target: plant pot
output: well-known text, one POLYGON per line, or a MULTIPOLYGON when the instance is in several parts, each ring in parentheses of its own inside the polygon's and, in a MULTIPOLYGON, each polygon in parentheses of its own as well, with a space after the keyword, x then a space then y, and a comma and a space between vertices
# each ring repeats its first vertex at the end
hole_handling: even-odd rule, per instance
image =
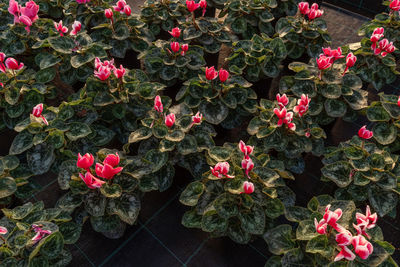
POLYGON ((120 221, 120 223, 116 228, 111 231, 103 232, 101 232, 104 236, 110 239, 117 239, 121 238, 124 234, 126 229, 126 223, 120 221))

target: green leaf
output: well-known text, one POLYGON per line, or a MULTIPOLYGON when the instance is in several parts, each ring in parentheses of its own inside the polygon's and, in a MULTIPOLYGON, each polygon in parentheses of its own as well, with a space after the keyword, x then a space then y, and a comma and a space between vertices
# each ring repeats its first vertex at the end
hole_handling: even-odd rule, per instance
POLYGON ((49 259, 53 259, 57 257, 61 252, 63 249, 64 245, 64 241, 63 237, 61 233, 57 231, 57 232, 54 233, 39 241, 39 243, 31 253, 28 258, 31 260, 38 254, 40 250, 40 254, 49 259))
POLYGON ((306 252, 311 253, 318 253, 322 255, 327 258, 330 258, 333 254, 335 252, 333 247, 330 244, 328 239, 326 235, 318 235, 312 239, 308 242, 306 248, 306 252))
POLYGON ((20 132, 14 139, 11 145, 9 152, 10 155, 17 155, 22 153, 27 150, 33 146, 33 135, 31 134, 27 131, 22 131, 24 132, 20 132))
POLYGON ((392 143, 396 140, 397 136, 397 128, 392 124, 387 123, 383 122, 380 122, 375 124, 372 130, 373 132, 373 137, 374 137, 376 141, 383 145, 387 145, 392 143))
POLYGON ((46 173, 49 170, 55 159, 55 157, 54 148, 50 145, 46 143, 41 143, 32 149, 28 151, 26 156, 28 164, 28 165, 30 169, 34 175, 38 175, 46 173))
POLYGON ((283 224, 267 231, 264 235, 264 239, 267 243, 270 252, 276 255, 280 255, 285 253, 294 248, 295 247, 295 243, 292 238, 292 229, 291 225, 283 224))
POLYGON ((296 238, 299 240, 310 240, 315 237, 319 235, 316 231, 315 227, 314 220, 310 219, 308 220, 306 220, 300 221, 298 226, 296 230, 296 238))
POLYGON ((245 230, 241 228, 239 224, 230 224, 228 230, 228 236, 235 242, 241 244, 246 244, 250 241, 251 237, 251 234, 246 232, 245 230))
POLYGON ((225 232, 227 228, 228 224, 227 225, 227 220, 219 216, 217 212, 214 210, 212 210, 207 212, 202 216, 201 225, 201 229, 206 232, 225 232))
POLYGON ((309 219, 311 215, 311 212, 307 209, 302 207, 296 206, 290 206, 285 208, 285 217, 290 221, 294 222, 298 222, 309 219))
POLYGON ((90 53, 86 53, 82 54, 74 55, 73 58, 72 56, 70 62, 72 67, 77 69, 78 68, 86 64, 87 63, 92 62, 95 58, 94 54, 90 53))
POLYGON ((68 160, 63 162, 62 162, 59 168, 58 177, 58 183, 60 187, 62 190, 66 190, 69 189, 69 183, 71 179, 71 176, 75 173, 77 169, 75 160, 68 160))
POLYGON ((108 214, 114 214, 118 215, 121 220, 131 225, 133 225, 136 221, 138 217, 141 206, 139 197, 135 194, 123 194, 120 198, 116 198, 110 199, 107 208, 108 214))
POLYGON ((84 123, 77 122, 73 122, 69 124, 69 131, 66 132, 66 136, 67 136, 69 140, 74 141, 87 136, 92 133, 92 131, 88 125, 84 123))
POLYGON ((197 145, 196 139, 194 136, 190 135, 186 134, 188 135, 185 135, 184 139, 177 144, 177 148, 178 152, 182 155, 187 155, 192 153, 196 153, 198 148, 197 145))
POLYGON ((215 146, 208 151, 208 155, 216 161, 221 162, 226 161, 230 158, 232 151, 230 148, 226 147, 215 146))
POLYGON ((389 121, 391 117, 390 116, 382 106, 373 106, 368 108, 366 113, 367 115, 368 120, 371 121, 375 122, 378 121, 389 121))
POLYGON ((237 215, 238 213, 237 201, 236 197, 231 194, 226 193, 220 195, 214 200, 213 205, 214 207, 217 211, 220 216, 224 218, 229 218, 237 215))
POLYGON ((382 217, 386 215, 397 206, 398 199, 398 195, 396 193, 386 190, 384 190, 377 186, 369 186, 368 191, 369 202, 373 208, 377 212, 380 217, 382 217))
POLYGON ((245 210, 241 210, 239 213, 239 216, 238 216, 241 223, 241 226, 246 232, 257 235, 260 235, 264 233, 265 224, 266 222, 265 218, 265 214, 263 210, 260 206, 256 205, 249 211, 245 210))
POLYGON ((347 107, 346 103, 338 99, 326 99, 324 103, 325 110, 327 114, 331 117, 342 117, 346 114, 347 108, 347 107))
POLYGON ((182 204, 189 206, 195 206, 199 200, 200 197, 203 193, 205 188, 204 184, 201 183, 196 181, 189 184, 181 194, 179 200, 182 204))
POLYGON ((339 161, 334 163, 326 165, 321 169, 322 174, 334 182, 340 187, 346 187, 350 184, 352 180, 350 176, 351 170, 352 170, 351 166, 348 162, 344 161, 339 161))
POLYGON ((247 25, 246 21, 244 17, 240 16, 241 17, 237 17, 231 24, 231 28, 234 33, 239 34, 244 34, 247 29, 247 25))
POLYGON ((219 124, 226 119, 229 114, 229 110, 228 107, 221 103, 213 103, 205 101, 202 101, 199 107, 199 111, 203 114, 205 120, 210 123, 215 125, 219 124))
POLYGON ((17 185, 15 181, 12 177, 2 177, 4 178, 0 178, 0 198, 4 198, 12 195, 17 189, 17 185))
POLYGON ((285 45, 283 42, 284 41, 280 38, 274 38, 270 43, 270 47, 274 54, 276 58, 282 59, 286 57, 287 55, 287 53, 285 45))
POLYGON ((62 36, 58 36, 60 37, 51 37, 47 39, 50 46, 56 51, 65 54, 71 54, 74 47, 76 46, 73 40, 70 38, 62 36))
POLYGON ((150 138, 152 135, 152 131, 151 129, 146 127, 141 127, 143 128, 140 128, 134 132, 131 133, 129 137, 129 143, 133 143, 146 139, 150 138))
POLYGON ((51 67, 55 65, 61 61, 61 58, 55 56, 55 55, 47 53, 39 53, 35 58, 35 60, 40 69, 45 69, 51 67))
POLYGON ((197 213, 195 209, 185 212, 182 218, 182 222, 181 220, 182 225, 183 225, 188 228, 201 228, 202 226, 202 216, 198 214, 197 213))
POLYGON ((65 244, 73 244, 77 242, 80 236, 82 228, 81 227, 81 226, 74 222, 70 221, 68 222, 66 222, 59 225, 59 230, 62 234, 63 235, 65 244))
POLYGON ((96 217, 104 215, 106 206, 106 201, 107 199, 99 192, 95 190, 90 190, 89 193, 85 194, 84 198, 84 202, 85 210, 91 215, 96 217))
POLYGON ((114 184, 110 185, 106 183, 100 189, 100 191, 105 197, 110 198, 116 198, 120 197, 122 193, 122 189, 120 185, 118 184, 114 184))

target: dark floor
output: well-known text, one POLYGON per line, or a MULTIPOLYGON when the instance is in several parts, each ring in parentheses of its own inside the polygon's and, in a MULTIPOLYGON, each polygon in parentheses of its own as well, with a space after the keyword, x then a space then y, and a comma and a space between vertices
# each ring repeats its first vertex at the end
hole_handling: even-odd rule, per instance
MULTIPOLYGON (((137 225, 127 228, 125 235, 117 240, 110 240, 92 230, 90 224, 86 223, 79 241, 70 247, 73 254, 73 260, 70 266, 133 266, 137 267, 160 266, 205 266, 209 267, 218 266, 264 266, 269 255, 266 243, 260 238, 247 245, 238 245, 227 238, 209 239, 207 235, 199 230, 187 229, 181 225, 181 217, 186 209, 178 200, 182 187, 188 182, 180 179, 168 190, 162 193, 156 192, 146 194, 142 202, 142 208, 137 225)), ((330 7, 324 6, 325 18, 328 23, 328 29, 333 37, 333 47, 346 43, 359 41, 356 31, 365 19, 330 7)), ((297 197, 297 204, 304 205, 312 196, 331 191, 329 184, 319 182, 321 162, 315 158, 310 158, 307 162, 307 169, 305 173, 297 177, 295 182, 291 186, 296 187, 297 197)), ((47 207, 51 207, 63 193, 59 188, 56 179, 49 183, 49 176, 37 178, 45 188, 35 196, 35 200, 43 200, 47 207)), ((400 248, 400 215, 396 221, 388 218, 379 219, 378 224, 383 228, 386 240, 390 242, 396 247, 400 248)), ((358 130, 361 124, 352 124, 339 122, 328 136, 332 136, 330 141, 336 144, 349 138, 358 130)), ((400 256, 397 249, 395 259, 400 262, 400 256)), ((386 90, 395 91, 396 87, 392 86, 386 90)))

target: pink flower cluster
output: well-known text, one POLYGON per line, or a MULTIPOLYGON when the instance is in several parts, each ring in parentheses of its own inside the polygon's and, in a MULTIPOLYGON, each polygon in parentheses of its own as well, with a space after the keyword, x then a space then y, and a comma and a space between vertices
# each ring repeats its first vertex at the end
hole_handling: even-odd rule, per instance
POLYGON ((180 46, 179 42, 171 42, 170 44, 171 50, 175 53, 179 52, 180 48, 182 50, 181 53, 182 56, 186 55, 185 54, 188 50, 188 44, 181 44, 180 46))
POLYGON ((390 5, 389 3, 389 8, 390 6, 391 11, 399 11, 400 9, 400 0, 391 0, 390 5))
POLYGON ((217 78, 219 75, 219 78, 222 83, 226 81, 229 77, 229 72, 222 68, 220 68, 219 72, 215 70, 214 66, 210 67, 206 67, 205 70, 205 75, 207 80, 213 80, 217 78))
POLYGON ((130 16, 132 11, 131 12, 131 7, 127 4, 125 0, 119 0, 113 8, 115 12, 120 12, 121 14, 123 13, 128 16, 130 16))
POLYGON ((42 115, 43 109, 43 104, 41 103, 37 105, 33 108, 32 113, 33 116, 39 118, 41 118, 43 122, 47 125, 49 125, 49 124, 46 118, 42 115))
POLYGON ((26 25, 26 29, 29 34, 30 31, 30 27, 39 17, 38 18, 39 5, 38 5, 33 1, 32 0, 25 3, 25 8, 20 5, 14 0, 10 0, 9 2, 9 6, 8 10, 10 14, 14 15, 14 24, 18 23, 22 23, 26 25))
MULTIPOLYGON (((252 146, 246 145, 241 139, 238 146, 241 152, 243 153, 244 157, 241 163, 242 168, 245 170, 245 173, 248 178, 250 178, 249 176, 249 172, 254 168, 254 164, 250 156, 255 148, 252 146)), ((254 192, 254 184, 248 181, 243 182, 243 193, 250 194, 254 192)))
POLYGON ((309 20, 313 20, 314 19, 322 16, 324 12, 323 10, 319 9, 319 7, 317 3, 313 3, 310 9, 309 7, 309 3, 307 2, 301 2, 298 4, 298 8, 301 14, 305 16, 306 15, 308 16, 309 20))
POLYGON ((371 48, 374 52, 375 56, 381 54, 382 57, 384 57, 388 54, 394 52, 396 48, 393 44, 393 42, 389 43, 388 39, 384 38, 385 39, 380 40, 384 35, 384 30, 383 26, 378 28, 374 29, 373 33, 370 38, 370 40, 372 43, 371 48))
POLYGON ((85 4, 90 2, 90 0, 77 0, 75 1, 79 4, 85 4))
POLYGON ((218 162, 214 167, 210 167, 211 171, 211 172, 215 177, 220 178, 234 178, 234 176, 228 175, 230 167, 229 163, 227 162, 218 162))
POLYGON ((58 23, 56 22, 54 22, 54 24, 56 31, 60 33, 60 36, 64 36, 64 34, 68 32, 68 28, 65 26, 63 26, 63 23, 61 19, 58 23))
POLYGON ((24 64, 23 63, 19 63, 16 59, 10 57, 6 59, 6 55, 4 53, 0 52, 0 72, 6 73, 8 68, 8 70, 16 71, 21 70, 24 66, 24 64))
POLYGON ((47 235, 49 235, 53 232, 49 230, 43 230, 41 227, 41 225, 33 224, 32 223, 32 228, 36 234, 31 240, 35 242, 36 243, 42 239, 47 235))
MULTIPOLYGON (((286 106, 289 102, 289 100, 286 94, 281 95, 277 93, 276 98, 278 102, 278 108, 274 108, 274 110, 273 110, 275 114, 278 118, 277 126, 279 127, 283 125, 284 124, 286 124, 289 129, 295 132, 296 126, 292 121, 293 119, 293 112, 288 112, 286 108, 286 106)), ((311 100, 307 95, 302 94, 301 99, 298 99, 297 104, 293 109, 294 113, 298 113, 299 117, 302 117, 307 111, 309 107, 309 104, 311 100)))
MULTIPOLYGON (((342 53, 341 47, 339 47, 335 50, 334 50, 329 47, 327 48, 322 48, 324 54, 320 54, 318 58, 316 60, 319 70, 321 70, 320 75, 320 80, 322 77, 322 70, 328 69, 329 68, 333 65, 335 61, 339 59, 344 58, 344 54, 343 56, 342 53)), ((357 59, 357 58, 353 53, 349 53, 346 58, 346 67, 343 73, 343 76, 351 66, 352 67, 353 67, 357 59)))
POLYGON ((77 21, 74 21, 73 26, 72 24, 72 29, 70 33, 70 35, 75 36, 80 32, 82 27, 81 22, 77 21))
POLYGON ((186 3, 187 8, 189 12, 193 12, 199 7, 203 9, 202 14, 203 17, 206 11, 207 4, 206 0, 200 0, 199 4, 192 0, 187 0, 186 3))
POLYGON ((373 251, 373 245, 364 237, 371 238, 366 232, 367 229, 371 229, 376 226, 377 217, 376 213, 372 214, 368 205, 366 209, 366 214, 356 213, 357 225, 353 224, 354 229, 357 231, 357 235, 353 236, 351 232, 336 222, 342 217, 342 210, 337 208, 334 212, 330 210, 330 204, 326 208, 322 219, 318 222, 316 218, 314 220, 316 231, 320 234, 328 234, 327 227, 330 226, 338 232, 335 238, 337 244, 341 249, 333 261, 338 261, 344 259, 350 260, 350 261, 354 260, 356 256, 348 246, 352 245, 356 254, 362 259, 366 260, 373 251))
POLYGON ((299 100, 298 98, 297 106, 294 107, 293 110, 296 114, 297 112, 300 118, 301 117, 308 111, 309 105, 309 104, 311 100, 307 95, 302 94, 301 98, 299 100))
MULTIPOLYGON (((87 153, 82 156, 78 153, 77 167, 85 170, 87 174, 83 175, 81 172, 79 176, 90 189, 100 188, 105 182, 98 178, 94 176, 91 172, 90 168, 94 162, 94 158, 92 154, 87 153)), ((118 153, 114 154, 108 154, 104 160, 102 164, 96 163, 95 167, 95 171, 98 176, 105 179, 109 180, 113 178, 116 174, 120 173, 123 169, 123 167, 115 167, 119 164, 120 160, 118 153)))
POLYGON ((365 125, 359 129, 358 134, 360 138, 364 139, 368 139, 372 138, 373 134, 373 132, 366 129, 366 125, 365 125))
POLYGON ((121 79, 125 76, 126 72, 126 70, 121 64, 119 68, 114 67, 114 61, 113 59, 109 61, 107 60, 103 62, 97 57, 95 59, 95 69, 94 73, 95 77, 96 77, 103 81, 107 80, 110 76, 112 72, 116 78, 121 79))

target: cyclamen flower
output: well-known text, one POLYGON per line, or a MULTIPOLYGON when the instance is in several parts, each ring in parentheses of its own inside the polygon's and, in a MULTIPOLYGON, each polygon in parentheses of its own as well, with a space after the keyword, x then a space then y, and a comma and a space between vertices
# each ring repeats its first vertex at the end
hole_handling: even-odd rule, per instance
POLYGON ((218 73, 219 72, 215 71, 214 66, 210 67, 206 67, 205 70, 206 79, 209 80, 213 80, 217 78, 218 77, 218 73))
POLYGON ((309 9, 309 3, 307 2, 301 2, 298 4, 298 8, 301 14, 304 15, 308 14, 310 10, 309 9))
POLYGON ((108 19, 113 20, 113 13, 112 9, 105 9, 105 17, 108 19))
POLYGON ((219 78, 222 83, 226 81, 229 77, 229 72, 222 68, 219 71, 219 78))
POLYGON ((125 5, 124 9, 123 10, 123 14, 124 12, 126 16, 130 16, 132 11, 130 6, 129 5, 125 5))
POLYGON ((200 0, 199 4, 200 8, 204 9, 202 11, 202 16, 204 17, 206 10, 207 5, 207 1, 205 0, 200 0))
POLYGON ((339 208, 334 211, 330 211, 330 206, 331 206, 330 204, 326 206, 325 210, 325 214, 323 215, 323 219, 325 220, 327 224, 334 228, 336 230, 340 232, 341 228, 340 227, 337 223, 337 221, 341 218, 342 214, 342 210, 339 208))
POLYGON ((279 107, 282 108, 286 106, 289 102, 289 100, 287 96, 285 95, 287 94, 283 94, 282 96, 278 93, 276 96, 276 98, 278 102, 279 107))
POLYGON ((176 27, 174 28, 170 31, 168 31, 171 35, 172 36, 175 38, 179 38, 179 37, 181 33, 181 29, 180 31, 179 27, 176 27))
POLYGON ((198 7, 199 9, 200 5, 201 4, 195 3, 195 1, 191 0, 187 0, 186 3, 187 7, 189 12, 194 12, 198 7))
POLYGON ((5 64, 8 69, 13 70, 21 70, 24 66, 24 64, 23 63, 19 63, 16 59, 10 57, 5 60, 5 64))
POLYGON ((105 182, 99 179, 94 176, 89 172, 88 172, 84 175, 80 173, 79 175, 82 180, 87 186, 88 188, 93 189, 100 188, 105 182))
POLYGON ((41 118, 43 122, 47 125, 49 125, 47 120, 42 114, 43 108, 43 104, 41 103, 37 105, 33 108, 32 113, 33 116, 39 118, 41 118))
POLYGON ((99 78, 102 81, 104 81, 108 79, 111 74, 111 72, 110 68, 104 66, 100 66, 97 71, 96 69, 94 72, 95 77, 99 78))
POLYGON ((163 105, 161 99, 162 98, 158 95, 157 95, 154 100, 154 109, 159 112, 162 113, 163 111, 163 105))
POLYGON ((343 56, 342 53, 341 47, 339 47, 335 50, 334 50, 329 47, 327 48, 322 48, 323 51, 325 56, 330 57, 332 63, 336 60, 341 59, 339 58, 344 58, 344 54, 343 56))
POLYGON ((14 15, 14 24, 21 23, 25 24, 26 26, 25 30, 26 29, 29 34, 30 31, 30 27, 38 18, 39 5, 37 5, 33 0, 26 2, 25 7, 20 6, 15 0, 10 0, 9 2, 9 6, 8 10, 10 14, 14 15))
POLYGON ((60 36, 64 36, 64 34, 68 32, 68 28, 64 26, 63 27, 63 23, 61 19, 58 23, 54 22, 55 29, 60 33, 60 36))
POLYGON ((332 63, 331 58, 326 56, 327 55, 320 55, 319 58, 316 59, 317 65, 320 70, 324 70, 330 67, 331 67, 332 63))
POLYGON ((356 212, 357 225, 353 225, 359 235, 361 234, 367 237, 367 238, 371 238, 370 237, 365 231, 373 228, 376 226, 377 218, 378 218, 377 213, 371 214, 370 208, 367 204, 366 213, 365 215, 361 213, 356 212))
POLYGON ((352 238, 352 244, 354 248, 355 253, 362 259, 364 260, 368 258, 372 253, 373 251, 373 247, 371 243, 365 239, 365 237, 361 235, 359 235, 352 238))
POLYGON ((77 21, 74 21, 73 26, 72 24, 72 29, 70 33, 70 35, 75 36, 80 32, 82 27, 81 22, 77 21))
POLYGON ((121 79, 125 76, 126 72, 126 69, 122 67, 124 66, 120 65, 120 68, 115 68, 113 71, 114 74, 116 78, 121 79))
POLYGON ((298 100, 298 105, 293 108, 293 111, 299 114, 300 117, 302 117, 307 111, 309 107, 309 104, 311 100, 307 95, 302 94, 301 99, 298 100))
POLYGON ((92 166, 94 162, 94 158, 92 154, 88 153, 82 156, 79 152, 78 154, 77 167, 80 168, 84 169, 88 171, 91 166, 92 166))
POLYGON ((252 154, 253 150, 254 150, 254 146, 250 146, 245 144, 241 139, 239 143, 239 148, 244 155, 244 156, 246 159, 249 158, 249 155, 252 154))
POLYGON ((245 170, 245 173, 248 178, 249 176, 249 172, 254 168, 254 164, 250 157, 246 158, 244 158, 241 163, 242 168, 245 170))
POLYGON ((230 166, 228 162, 219 162, 213 167, 215 168, 210 167, 211 171, 211 172, 215 177, 220 178, 225 178, 223 177, 230 178, 234 178, 234 176, 232 176, 228 175, 229 170, 230 166))
POLYGON ((114 59, 108 60, 103 61, 103 63, 97 56, 95 59, 95 69, 98 70, 99 70, 101 66, 106 67, 112 70, 116 69, 115 68, 114 63, 114 59))
POLYGON ((113 167, 117 166, 119 164, 120 160, 120 158, 117 152, 114 154, 108 154, 104 160, 103 163, 104 165, 107 164, 113 167))
POLYGON ((53 232, 49 230, 43 230, 39 225, 33 224, 32 227, 36 234, 31 240, 35 242, 35 243, 39 241, 45 237, 47 235, 49 235, 53 232))
POLYGON ((2 226, 0 226, 0 235, 3 235, 7 234, 8 231, 7 228, 6 228, 2 226))
POLYGON ((171 113, 165 117, 165 125, 170 128, 171 127, 174 125, 175 121, 175 114, 171 113))
POLYGON ((399 11, 400 9, 400 0, 394 0, 390 2, 389 6, 392 11, 399 11))
POLYGON ((344 229, 336 235, 335 239, 339 247, 340 246, 345 246, 350 245, 353 237, 350 231, 344 229))
POLYGON ((313 20, 314 19, 322 16, 324 12, 323 10, 318 9, 318 4, 314 3, 309 10, 309 12, 307 13, 309 20, 313 20))
POLYGON ((343 73, 343 75, 346 73, 349 68, 353 67, 356 61, 357 61, 357 57, 352 53, 349 53, 346 58, 346 67, 343 73))
POLYGON ((373 134, 373 132, 366 129, 366 125, 362 126, 358 132, 359 137, 364 139, 368 139, 372 138, 373 134))
POLYGON ((183 57, 188 50, 188 46, 189 48, 188 44, 181 44, 180 49, 181 47, 182 52, 181 50, 181 54, 183 57))
POLYGON ((249 194, 250 194, 254 192, 255 188, 254 189, 254 184, 251 182, 245 181, 243 184, 243 190, 244 192, 242 193, 249 194))
POLYGON ((96 163, 95 171, 98 176, 106 179, 110 179, 114 177, 116 174, 120 173, 123 169, 123 167, 118 167, 114 168, 114 167, 107 163, 106 163, 103 165, 99 163, 96 163))
POLYGON ((347 246, 343 246, 342 248, 341 246, 341 251, 339 253, 335 258, 334 260, 335 262, 340 260, 345 259, 351 261, 353 261, 355 259, 355 255, 347 246))
POLYGON ((273 110, 275 114, 279 119, 277 123, 278 128, 284 124, 286 124, 290 130, 295 131, 296 127, 296 126, 293 122, 292 124, 293 116, 293 112, 287 112, 287 110, 285 107, 281 109, 281 110, 277 108, 273 108, 275 109, 273 110))
POLYGON ((176 53, 177 52, 179 51, 180 47, 180 46, 178 42, 171 42, 170 45, 172 51, 176 53))
POLYGON ((91 1, 89 0, 77 0, 75 1, 79 4, 83 4, 88 3, 91 1))
POLYGON ((203 116, 200 112, 198 112, 194 115, 196 116, 192 116, 192 124, 200 124, 202 120, 203 116))
POLYGON ((397 104, 400 108, 400 95, 398 98, 397 104))
POLYGON ((314 218, 314 223, 317 233, 321 234, 325 234, 327 233, 326 229, 327 231, 327 225, 328 225, 324 219, 322 219, 318 222, 316 218, 314 218))
POLYGON ((113 6, 114 11, 122 13, 124 12, 124 8, 127 4, 125 0, 120 0, 115 4, 117 5, 113 6))

